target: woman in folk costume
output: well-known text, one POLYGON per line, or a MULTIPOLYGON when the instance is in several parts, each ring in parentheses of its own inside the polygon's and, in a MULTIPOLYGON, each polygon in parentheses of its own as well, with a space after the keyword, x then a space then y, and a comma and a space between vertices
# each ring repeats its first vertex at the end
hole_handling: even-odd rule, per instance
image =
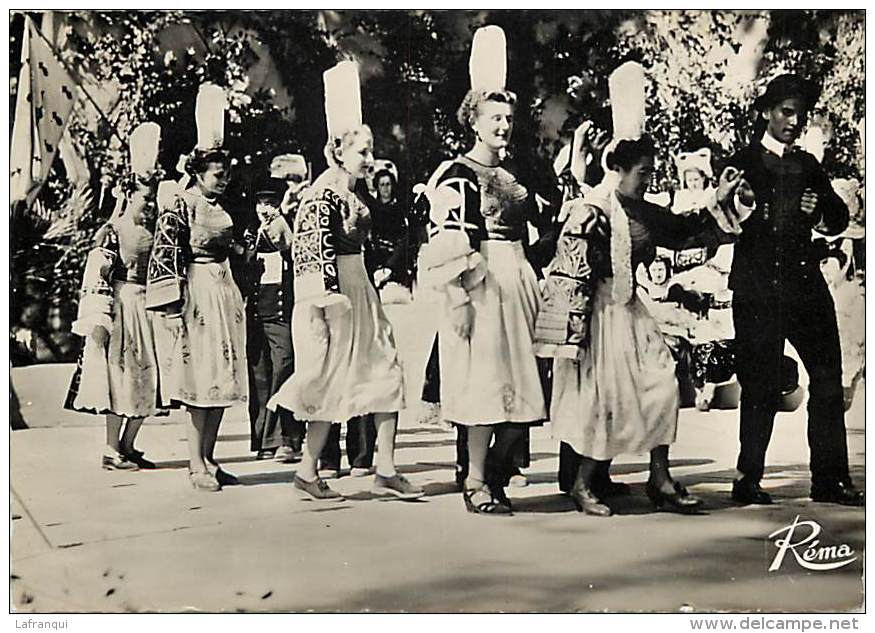
POLYGON ((292 241, 295 299, 292 326, 296 370, 269 402, 269 408, 283 407, 308 423, 304 456, 294 480, 295 487, 317 499, 342 500, 318 475, 317 462, 328 438, 332 422, 339 423, 372 413, 377 431, 377 457, 374 491, 408 499, 423 496, 423 489, 412 484, 395 470, 394 447, 398 413, 404 406, 404 381, 391 327, 364 266, 363 247, 372 223, 368 208, 355 192, 357 184, 373 166, 373 134, 362 121, 358 64, 348 60, 323 73, 328 134, 325 154, 329 167, 315 181, 303 199, 295 218, 292 241))
POLYGON ((221 469, 215 460, 214 450, 224 409, 248 400, 248 383, 244 302, 231 274, 228 256, 241 248, 233 240, 234 221, 220 201, 230 181, 230 157, 223 148, 225 96, 221 87, 204 83, 200 88, 196 102, 197 145, 185 161, 185 170, 194 182, 188 189, 174 191, 165 201, 159 194, 160 211, 149 269, 147 292, 147 308, 163 313, 173 332, 163 346, 160 340, 158 347, 161 366, 161 395, 165 405, 186 405, 190 418, 188 433, 190 483, 199 491, 219 491, 222 485, 236 484, 236 478, 221 469))
POLYGON ((134 130, 129 139, 131 176, 122 187, 113 216, 96 234, 95 245, 88 257, 83 280, 77 320, 73 323, 73 332, 85 338, 84 348, 64 407, 69 409, 106 415, 106 448, 102 457, 102 467, 109 470, 132 470, 156 467, 133 447, 144 418, 166 412, 159 409, 158 372, 154 337, 156 328, 163 328, 161 320, 146 311, 145 303, 147 267, 152 246, 157 212, 155 197, 161 170, 156 167, 161 129, 156 123, 143 123, 134 130))
MULTIPOLYGON (((592 491, 592 478, 600 461, 610 460, 623 453, 650 452, 650 477, 646 490, 654 504, 686 512, 697 510, 701 502, 670 477, 667 447, 675 440, 678 405, 678 389, 674 362, 658 326, 635 293, 633 271, 638 264, 653 261, 656 245, 674 248, 722 243, 731 240, 737 226, 715 206, 706 212, 682 216, 643 200, 653 170, 655 149, 649 137, 642 136, 644 116, 644 78, 642 66, 630 62, 618 68, 609 80, 616 138, 606 152, 606 168, 614 174, 583 198, 571 201, 554 260, 549 267, 544 304, 537 323, 538 354, 554 358, 554 377, 550 416, 554 437, 571 446, 581 457, 576 481, 570 493, 580 511, 607 517, 611 512, 592 491)), ((738 184, 738 173, 721 177, 719 198, 726 199, 738 184)))
POLYGON ((530 425, 546 419, 544 397, 533 347, 534 326, 539 300, 537 278, 523 251, 528 221, 540 224, 535 196, 501 165, 513 130, 515 94, 505 89, 506 64, 504 31, 494 25, 476 31, 470 60, 471 86, 459 110, 459 122, 474 131, 477 141, 469 152, 437 167, 424 192, 430 207, 429 241, 420 252, 421 282, 439 290, 444 312, 438 328, 439 388, 443 418, 467 432, 468 474, 461 489, 466 507, 472 513, 510 514, 512 509, 504 490, 511 474, 514 447, 525 440, 530 425))

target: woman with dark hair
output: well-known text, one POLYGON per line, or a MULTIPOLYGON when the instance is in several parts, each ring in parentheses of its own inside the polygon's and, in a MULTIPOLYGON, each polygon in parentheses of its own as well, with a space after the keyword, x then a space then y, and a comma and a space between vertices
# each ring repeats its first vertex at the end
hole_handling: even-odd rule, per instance
MULTIPOLYGON (((592 481, 599 464, 625 453, 650 452, 650 477, 645 491, 657 508, 665 506, 683 512, 694 512, 702 503, 672 478, 669 469, 669 445, 675 440, 678 409, 678 389, 674 362, 658 326, 636 294, 634 271, 640 263, 648 264, 655 258, 655 247, 682 248, 695 244, 707 245, 732 239, 718 225, 719 210, 682 216, 643 200, 653 172, 655 150, 651 138, 640 135, 643 127, 643 72, 638 65, 627 65, 615 72, 626 90, 640 79, 640 124, 618 116, 618 101, 611 90, 615 113, 615 135, 620 138, 606 154, 606 167, 614 175, 583 198, 568 202, 569 217, 562 230, 556 257, 549 267, 545 308, 539 320, 539 353, 554 358, 554 376, 550 416, 554 437, 570 446, 581 458, 576 480, 570 494, 580 512, 609 517, 611 510, 592 491, 592 481), (603 216, 608 218, 610 230, 601 229, 603 216), (552 329, 558 336, 546 336, 552 329)), ((725 200, 738 182, 722 176, 717 198, 725 200)), ((634 97, 627 94, 624 102, 635 117, 634 97)))
POLYGON ((162 313, 174 331, 170 341, 158 341, 162 400, 165 405, 186 405, 190 418, 188 437, 190 482, 196 490, 216 492, 223 486, 237 483, 236 478, 222 469, 216 461, 214 451, 224 410, 248 399, 245 310, 241 293, 231 274, 228 256, 243 249, 234 240, 234 220, 220 201, 231 180, 231 160, 223 144, 224 91, 217 86, 203 84, 197 102, 198 145, 185 163, 186 171, 194 182, 191 187, 175 193, 168 202, 159 192, 160 211, 150 265, 147 292, 147 307, 162 313))
POLYGON ((368 271, 378 290, 391 281, 409 288, 411 283, 411 272, 409 262, 409 231, 407 218, 397 198, 397 179, 390 169, 381 169, 375 175, 373 180, 376 191, 376 198, 368 202, 372 219, 372 226, 370 238, 365 248, 365 261, 368 271), (380 275, 378 280, 377 272, 382 269, 388 270, 388 275, 380 275))
POLYGON ((471 88, 458 111, 459 121, 477 137, 469 152, 439 166, 423 192, 429 206, 429 241, 420 252, 421 282, 439 291, 444 306, 433 363, 439 365, 440 401, 443 418, 459 427, 461 435, 467 435, 468 473, 461 490, 468 512, 509 515, 513 509, 504 489, 513 473, 513 456, 517 446, 525 441, 530 425, 546 419, 545 403, 532 343, 539 298, 537 278, 523 251, 528 221, 540 226, 534 195, 502 166, 513 129, 516 96, 504 88, 506 65, 504 32, 492 25, 476 32, 471 55, 471 88))
POLYGON ((156 468, 133 446, 145 417, 167 412, 159 409, 158 374, 155 339, 167 334, 155 330, 163 327, 160 318, 146 310, 146 273, 153 241, 157 212, 155 200, 157 184, 162 172, 156 167, 161 129, 156 123, 144 123, 136 128, 130 136, 131 176, 122 187, 113 216, 96 234, 94 247, 89 254, 84 272, 77 318, 71 330, 85 339, 84 347, 65 402, 66 409, 106 415, 106 444, 100 464, 105 470, 132 470, 156 468))
POLYGON ((342 62, 324 73, 328 141, 324 152, 329 168, 316 179, 300 205, 293 227, 295 306, 291 323, 295 354, 295 371, 269 402, 269 408, 282 407, 293 412, 298 420, 308 421, 304 456, 294 479, 294 487, 318 500, 340 500, 344 499, 318 476, 318 460, 327 442, 332 423, 342 423, 355 417, 373 414, 376 431, 377 456, 374 489, 377 493, 411 500, 425 493, 395 470, 394 450, 398 413, 404 406, 404 380, 391 327, 364 267, 363 247, 372 223, 368 208, 356 192, 356 186, 373 165, 373 136, 370 128, 362 123, 358 67, 355 62, 342 62))

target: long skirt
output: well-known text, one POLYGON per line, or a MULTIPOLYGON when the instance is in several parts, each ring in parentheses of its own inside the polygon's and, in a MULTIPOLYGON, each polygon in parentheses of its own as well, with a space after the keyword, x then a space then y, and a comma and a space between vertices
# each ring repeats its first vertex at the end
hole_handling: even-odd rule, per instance
POLYGON ((440 400, 444 420, 463 425, 491 425, 505 422, 528 423, 543 421, 546 417, 546 408, 533 344, 534 330, 540 297, 536 275, 526 259, 520 242, 484 241, 480 251, 486 260, 488 271, 484 283, 469 292, 475 315, 470 337, 466 339, 458 336, 447 319, 442 320, 439 331, 440 383, 440 400))
POLYGON ((634 296, 627 305, 611 304, 611 278, 597 286, 591 323, 589 348, 582 360, 555 359, 551 412, 553 437, 570 445, 579 454, 598 460, 608 460, 624 453, 644 453, 660 445, 673 443, 676 436, 678 409, 678 386, 675 374, 675 363, 657 324, 638 297, 634 296))
POLYGON ((101 414, 111 413, 130 418, 153 416, 164 412, 159 407, 159 372, 154 338, 165 336, 162 317, 145 310, 145 285, 117 280, 113 286, 113 314, 112 327, 106 347, 100 345, 92 338, 87 336, 65 403, 65 408, 82 412, 101 414))
POLYGON ((352 418, 369 414, 399 412, 405 405, 403 369, 399 359, 391 327, 376 292, 367 275, 362 255, 337 255, 339 292, 348 299, 351 307, 340 315, 327 317, 329 334, 327 344, 317 338, 311 325, 311 313, 306 303, 297 304, 292 316, 292 333, 295 356, 295 371, 268 403, 270 409, 281 407, 293 412, 297 420, 344 422, 352 418))
POLYGON ((187 294, 181 322, 168 339, 156 341, 161 363, 161 395, 165 404, 183 404, 194 407, 223 408, 248 400, 248 374, 246 350, 246 328, 244 302, 232 276, 227 260, 223 262, 197 263, 189 264, 187 280, 187 294))

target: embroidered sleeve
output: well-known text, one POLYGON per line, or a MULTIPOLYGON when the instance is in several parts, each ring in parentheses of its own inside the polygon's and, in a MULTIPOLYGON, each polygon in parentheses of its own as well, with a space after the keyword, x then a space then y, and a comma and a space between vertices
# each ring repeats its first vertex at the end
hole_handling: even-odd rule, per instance
MULTIPOLYGON (((422 194, 428 207, 428 242, 421 248, 420 261, 423 282, 433 288, 444 291, 459 288, 465 294, 484 281, 486 274, 485 261, 478 251, 481 242, 486 236, 485 221, 480 210, 480 194, 477 178, 473 171, 455 161, 442 164, 432 177, 422 194)), ((455 301, 464 301, 464 297, 455 301)))
POLYGON ((112 328, 113 300, 113 272, 119 257, 119 245, 118 236, 113 226, 106 223, 95 236, 95 244, 87 258, 81 287, 77 318, 72 325, 72 332, 83 337, 90 335, 96 326, 102 326, 109 332, 112 328))
POLYGON ((579 359, 589 344, 589 331, 596 284, 599 278, 599 272, 606 264, 605 245, 585 235, 582 227, 595 210, 579 199, 568 203, 567 209, 569 216, 562 228, 556 247, 556 254, 547 269, 542 294, 543 301, 537 317, 535 331, 535 351, 539 357, 579 359))
POLYGON ((157 220, 153 246, 148 269, 146 296, 146 308, 174 314, 181 312, 184 298, 184 288, 187 278, 187 270, 190 254, 188 212, 184 198, 179 195, 170 207, 163 210, 157 220))
POLYGON ((315 311, 322 311, 326 317, 339 316, 352 308, 349 299, 340 292, 335 245, 335 239, 332 229, 331 214, 339 214, 341 210, 336 207, 341 201, 335 196, 331 196, 326 192, 321 192, 303 202, 297 213, 292 240, 295 304, 307 304, 315 311))

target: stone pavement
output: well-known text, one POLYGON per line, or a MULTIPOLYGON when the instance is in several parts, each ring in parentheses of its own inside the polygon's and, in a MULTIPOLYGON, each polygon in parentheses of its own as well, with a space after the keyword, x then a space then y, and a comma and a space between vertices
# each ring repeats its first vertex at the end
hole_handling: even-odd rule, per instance
MULTIPOLYGON (((401 472, 427 489, 424 501, 381 500, 369 493, 370 479, 344 477, 331 485, 349 497, 345 503, 329 504, 301 499, 291 486, 294 466, 254 460, 248 449, 248 427, 240 410, 230 411, 222 427, 217 456, 243 483, 214 494, 195 492, 187 483, 183 418, 178 415, 145 425, 138 443, 162 468, 152 472, 126 473, 101 471, 98 462, 103 439, 103 420, 58 410, 72 366, 46 366, 13 371, 13 381, 31 429, 11 433, 12 543, 12 604, 19 612, 234 611, 403 611, 422 612, 709 611, 713 610, 812 611, 854 610, 861 606, 864 511, 808 501, 804 411, 778 415, 764 485, 780 502, 772 507, 735 507, 727 499, 737 444, 737 411, 682 412, 672 456, 675 475, 706 502, 707 511, 698 517, 653 512, 644 496, 648 457, 629 455, 616 461, 615 478, 632 484, 633 496, 612 502, 616 515, 606 520, 579 514, 556 487, 557 451, 548 426, 533 431, 530 486, 509 491, 518 513, 512 518, 469 516, 453 487, 454 433, 439 427, 420 424, 416 410, 405 414, 398 437, 397 459, 401 472), (848 544, 859 557, 841 570, 804 571, 789 553, 779 571, 767 572, 777 550, 767 536, 799 518, 820 523, 822 545, 848 544)), ((429 342, 428 331, 394 313, 396 332, 411 377, 420 371, 429 342)), ((864 393, 862 385, 848 419, 850 455, 857 484, 864 486, 864 393)))

